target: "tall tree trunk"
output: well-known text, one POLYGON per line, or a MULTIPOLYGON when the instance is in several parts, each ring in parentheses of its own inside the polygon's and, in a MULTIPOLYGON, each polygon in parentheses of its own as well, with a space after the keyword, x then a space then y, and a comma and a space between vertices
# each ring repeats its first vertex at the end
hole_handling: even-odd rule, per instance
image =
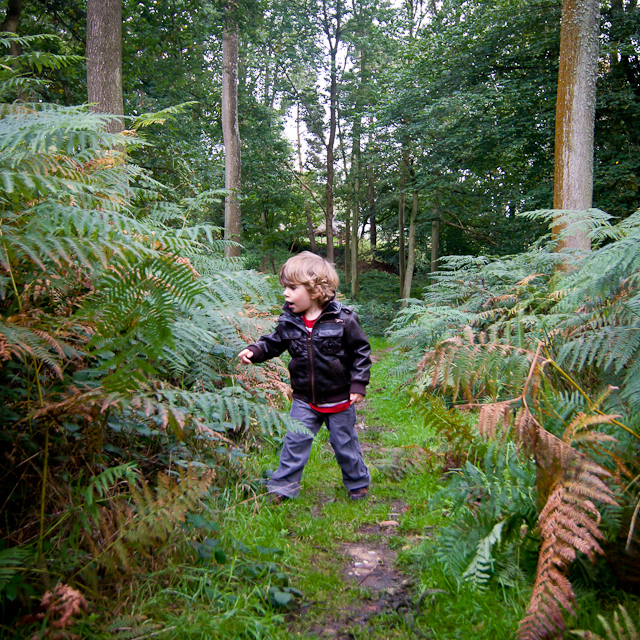
POLYGON ((371 165, 368 169, 368 216, 370 227, 370 242, 372 250, 376 251, 377 245, 377 234, 375 208, 375 185, 373 171, 371 165))
POLYGON ((413 273, 415 264, 415 244, 417 223, 418 205, 418 191, 414 188, 412 196, 412 206, 410 219, 409 236, 407 264, 404 282, 403 299, 401 303, 402 307, 406 307, 408 303, 406 299, 410 298, 413 273))
POLYGON ((88 101, 92 110, 117 116, 110 120, 106 130, 116 134, 124 129, 124 112, 122 86, 122 0, 87 0, 87 27, 86 46, 88 101))
POLYGON ((399 275, 400 283, 400 296, 402 297, 404 287, 405 267, 405 191, 407 166, 406 159, 406 154, 403 148, 401 167, 401 172, 399 188, 398 225, 398 237, 399 235, 398 250, 399 275))
POLYGON ((310 244, 310 248, 311 252, 316 253, 316 248, 315 235, 310 213, 310 206, 309 201, 305 199, 305 211, 307 223, 307 228, 309 236, 310 244))
POLYGON ((333 230, 334 208, 334 179, 335 175, 334 160, 334 149, 336 133, 337 91, 337 68, 336 61, 337 51, 337 47, 331 49, 331 67, 329 120, 330 118, 329 131, 329 135, 326 147, 327 181, 325 193, 326 193, 326 219, 327 259, 330 263, 334 261, 334 247, 333 230))
POLYGON ((434 204, 432 210, 433 219, 431 225, 431 250, 430 271, 433 275, 438 269, 438 265, 437 263, 439 256, 439 228, 440 224, 439 217, 439 210, 437 204, 434 204))
POLYGON ((333 29, 334 20, 329 16, 329 11, 326 0, 323 0, 323 28, 329 48, 330 58, 330 90, 329 113, 329 134, 326 145, 327 182, 325 191, 326 197, 326 210, 325 214, 326 222, 327 254, 327 261, 334 262, 334 254, 333 222, 334 214, 334 181, 335 177, 334 156, 334 151, 337 123, 337 95, 338 91, 337 72, 337 55, 342 34, 342 8, 340 0, 336 3, 335 14, 335 29, 333 29))
MULTIPOLYGON (((555 142, 554 209, 583 210, 592 207, 593 175, 593 151, 597 73, 598 69, 599 15, 599 0, 563 0, 556 119, 555 142)), ((558 247, 590 251, 590 239, 585 232, 577 231, 561 238, 558 247)), ((565 227, 559 220, 553 227, 553 234, 557 239, 565 227)))
POLYGON ((350 257, 351 285, 350 289, 352 298, 357 298, 359 287, 358 258, 359 244, 359 210, 361 158, 361 125, 358 106, 358 101, 356 101, 356 112, 353 130, 352 149, 353 195, 351 229, 351 238, 350 257))
POLYGON ((358 230, 359 224, 359 206, 357 194, 359 190, 359 178, 356 172, 354 187, 355 195, 352 210, 351 239, 350 255, 351 263, 351 285, 350 289, 352 298, 356 298, 359 291, 358 252, 359 244, 358 240, 359 236, 358 230))
MULTIPOLYGON (((4 21, 0 25, 0 32, 8 32, 17 34, 18 26, 20 18, 22 5, 22 0, 9 0, 4 21)), ((16 57, 22 53, 21 46, 16 42, 11 42, 10 47, 10 55, 16 57)))
POLYGON ((351 285, 351 205, 351 197, 347 194, 346 198, 345 213, 345 246, 344 259, 345 281, 347 285, 351 285))
POLYGON ((298 163, 298 167, 301 183, 303 186, 303 195, 305 199, 304 205, 311 252, 316 253, 316 247, 315 234, 310 212, 310 206, 307 194, 309 190, 304 183, 303 169, 302 152, 300 126, 300 104, 298 101, 297 108, 297 119, 296 117, 297 135, 298 163))
POLYGON ((359 244, 360 198, 360 186, 362 170, 361 147, 362 123, 361 115, 362 109, 362 87, 366 79, 367 72, 364 45, 364 32, 361 28, 360 35, 360 50, 359 54, 360 68, 360 75, 355 104, 355 118, 353 128, 352 151, 352 167, 354 171, 354 186, 352 216, 351 251, 351 298, 357 298, 359 291, 359 271, 358 266, 359 244))
POLYGON ((225 247, 225 256, 230 257, 239 257, 241 252, 241 210, 240 206, 241 170, 241 151, 238 118, 238 31, 237 24, 229 24, 223 33, 222 121, 223 136, 225 152, 225 188, 227 192, 225 199, 225 224, 224 239, 236 243, 225 247))

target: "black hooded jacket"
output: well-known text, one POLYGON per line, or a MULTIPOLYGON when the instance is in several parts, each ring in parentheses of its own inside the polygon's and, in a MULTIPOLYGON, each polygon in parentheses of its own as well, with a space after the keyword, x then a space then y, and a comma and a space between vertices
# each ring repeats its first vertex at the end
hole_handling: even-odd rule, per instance
POLYGON ((252 363, 259 363, 280 355, 287 349, 291 356, 289 369, 294 398, 315 404, 338 402, 349 399, 350 393, 365 394, 370 375, 371 360, 369 342, 359 323, 357 314, 350 308, 343 305, 334 298, 328 302, 309 333, 300 314, 292 313, 287 302, 283 307, 284 311, 274 332, 261 337, 257 342, 247 347, 254 353, 252 363))

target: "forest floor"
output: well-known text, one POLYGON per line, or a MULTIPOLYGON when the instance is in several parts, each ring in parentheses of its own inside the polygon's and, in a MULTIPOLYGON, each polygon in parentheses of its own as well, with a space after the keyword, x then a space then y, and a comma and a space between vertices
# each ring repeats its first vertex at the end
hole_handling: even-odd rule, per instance
MULTIPOLYGON (((350 502, 325 429, 319 433, 305 471, 300 498, 276 506, 247 502, 230 510, 228 523, 234 536, 264 548, 283 550, 277 560, 289 573, 289 578, 272 592, 293 587, 298 595, 289 612, 282 616, 276 638, 390 639, 395 638, 511 638, 522 610, 521 601, 514 605, 499 594, 451 593, 441 578, 420 570, 425 545, 442 519, 442 511, 432 512, 427 504, 440 482, 439 464, 429 465, 434 435, 417 409, 411 405, 409 391, 392 372, 401 362, 401 355, 391 353, 384 341, 374 342, 374 366, 366 400, 358 408, 357 430, 363 453, 373 475, 369 500, 350 502)), ((277 451, 248 461, 257 473, 277 466, 277 451)))

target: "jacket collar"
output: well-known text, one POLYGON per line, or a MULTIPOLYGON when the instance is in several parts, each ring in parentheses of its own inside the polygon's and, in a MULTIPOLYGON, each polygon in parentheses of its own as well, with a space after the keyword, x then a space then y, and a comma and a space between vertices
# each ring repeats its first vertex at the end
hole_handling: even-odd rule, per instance
MULTIPOLYGON (((342 303, 336 299, 336 294, 328 301, 317 320, 327 315, 338 314, 342 308, 342 303)), ((297 324, 303 324, 302 318, 302 314, 297 314, 291 311, 289 303, 285 302, 283 306, 284 315, 287 320, 291 320, 297 324)))

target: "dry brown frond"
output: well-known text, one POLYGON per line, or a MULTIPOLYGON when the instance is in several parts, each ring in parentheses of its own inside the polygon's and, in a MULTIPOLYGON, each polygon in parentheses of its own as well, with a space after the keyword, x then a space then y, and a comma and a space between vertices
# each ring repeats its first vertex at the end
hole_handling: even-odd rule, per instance
POLYGON ((4 336, 0 335, 0 361, 7 361, 11 359, 11 350, 8 343, 4 337, 4 336))
POLYGON ((526 616, 521 622, 518 634, 519 640, 543 640, 554 638, 566 628, 562 613, 562 609, 574 615, 575 596, 572 587, 565 574, 578 552, 583 553, 594 563, 596 554, 604 554, 598 541, 605 538, 599 528, 601 517, 594 503, 615 504, 613 493, 602 479, 610 476, 608 471, 542 428, 538 427, 536 454, 540 490, 552 483, 547 500, 539 516, 538 524, 542 542, 533 590, 526 616))
POLYGON ((524 278, 517 282, 515 286, 527 286, 535 279, 544 275, 545 274, 539 273, 535 273, 525 276, 524 278))
POLYGON ((528 452, 533 452, 535 448, 539 424, 526 406, 524 406, 517 412, 514 422, 514 438, 518 446, 528 452))
POLYGON ((114 496, 106 506, 100 508, 98 526, 87 540, 98 563, 114 574, 128 571, 146 561, 154 562, 179 524, 184 523, 187 513, 201 509, 200 501, 212 485, 216 473, 209 469, 203 471, 190 466, 178 480, 164 473, 158 474, 155 492, 143 479, 139 487, 131 487, 132 502, 119 495, 114 496))
POLYGON ((511 419, 511 401, 486 404, 481 406, 477 427, 481 436, 487 439, 495 440, 498 434, 504 436, 510 427, 511 419))
POLYGON ((570 445, 580 441, 584 442, 609 441, 613 442, 617 441, 614 437, 604 434, 596 432, 589 432, 583 433, 584 430, 591 426, 599 424, 610 424, 615 420, 622 417, 618 414, 602 415, 598 414, 594 415, 588 415, 583 412, 578 413, 567 427, 562 437, 563 441, 570 445))
POLYGON ((75 618, 87 612, 88 607, 87 602, 83 595, 77 590, 64 583, 59 583, 53 591, 46 591, 36 613, 22 618, 18 624, 24 624, 42 621, 46 619, 43 630, 33 638, 53 637, 80 638, 76 635, 72 634, 61 636, 55 633, 51 634, 52 629, 64 629, 77 623, 75 618))

